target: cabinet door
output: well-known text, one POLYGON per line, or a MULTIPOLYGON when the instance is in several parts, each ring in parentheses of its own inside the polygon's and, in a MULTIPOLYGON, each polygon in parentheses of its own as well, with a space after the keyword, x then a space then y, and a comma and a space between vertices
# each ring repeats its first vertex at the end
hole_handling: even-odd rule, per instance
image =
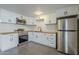
POLYGON ((41 38, 41 43, 45 45, 48 45, 48 40, 47 33, 42 33, 41 38))
POLYGON ((51 34, 53 35, 49 35, 48 39, 49 41, 48 40, 49 44, 47 44, 51 47, 56 48, 56 34, 51 34))
POLYGON ((10 12, 9 15, 8 22, 11 23, 16 23, 16 13, 10 12))
POLYGON ((1 12, 1 16, 2 22, 12 23, 16 23, 16 13, 14 13, 10 11, 4 10, 2 8, 1 12))
POLYGON ((79 10, 78 9, 79 7, 75 6, 71 6, 73 7, 69 7, 57 10, 56 12, 56 16, 59 17, 66 16, 79 14, 79 10))
POLYGON ((31 25, 32 23, 31 24, 32 21, 30 17, 28 17, 27 20, 27 25, 31 25))
POLYGON ((34 42, 36 42, 44 45, 48 45, 48 40, 46 34, 47 33, 43 33, 37 32, 37 34, 36 32, 34 36, 35 36, 34 42))
POLYGON ((8 35, 2 35, 1 40, 1 51, 5 51, 12 48, 16 47, 18 43, 18 37, 15 36, 11 34, 6 34, 8 35))
POLYGON ((56 14, 53 14, 49 15, 47 20, 47 24, 56 24, 56 14))
POLYGON ((33 18, 29 19, 31 20, 31 24, 30 22, 31 25, 36 25, 36 20, 33 18))
POLYGON ((12 41, 9 35, 2 35, 1 38, 2 36, 1 41, 1 51, 3 51, 7 50, 11 48, 11 41, 12 41))
POLYGON ((59 17, 66 16, 64 15, 68 13, 67 12, 65 8, 61 9, 60 9, 56 11, 56 16, 59 17))
POLYGON ((33 41, 35 38, 34 32, 28 32, 28 39, 29 41, 33 41))
POLYGON ((43 44, 44 42, 45 44, 44 38, 45 40, 44 36, 44 33, 38 33, 38 39, 39 43, 43 44))
POLYGON ((1 10, 1 16, 2 22, 8 22, 9 17, 9 13, 7 11, 3 10, 1 10))
POLYGON ((39 33, 35 32, 34 35, 34 37, 33 41, 38 42, 39 42, 40 37, 39 39, 39 33))
POLYGON ((38 32, 34 32, 34 34, 32 35, 34 35, 32 40, 35 42, 40 43, 42 43, 42 38, 43 40, 42 34, 38 32))
POLYGON ((15 34, 11 34, 10 36, 12 40, 11 42, 12 46, 13 47, 17 46, 19 42, 19 39, 18 34, 14 33, 15 34))
POLYGON ((30 17, 28 17, 27 20, 27 25, 36 25, 36 20, 34 18, 30 17))
POLYGON ((66 8, 67 12, 67 15, 74 15, 79 14, 79 10, 78 9, 79 7, 69 7, 71 8, 66 8))

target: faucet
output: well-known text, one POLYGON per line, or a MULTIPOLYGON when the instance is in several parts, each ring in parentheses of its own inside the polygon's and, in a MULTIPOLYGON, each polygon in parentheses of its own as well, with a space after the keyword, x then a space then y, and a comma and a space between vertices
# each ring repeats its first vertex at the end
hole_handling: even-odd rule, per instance
POLYGON ((41 31, 42 31, 41 27, 38 27, 38 30, 41 31))

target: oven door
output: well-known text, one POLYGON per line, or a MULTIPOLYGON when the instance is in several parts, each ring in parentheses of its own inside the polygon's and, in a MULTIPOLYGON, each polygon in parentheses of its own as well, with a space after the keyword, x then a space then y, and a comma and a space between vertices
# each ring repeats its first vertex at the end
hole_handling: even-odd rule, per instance
POLYGON ((19 37, 19 43, 24 43, 22 42, 28 41, 28 35, 22 35, 20 36, 19 37))

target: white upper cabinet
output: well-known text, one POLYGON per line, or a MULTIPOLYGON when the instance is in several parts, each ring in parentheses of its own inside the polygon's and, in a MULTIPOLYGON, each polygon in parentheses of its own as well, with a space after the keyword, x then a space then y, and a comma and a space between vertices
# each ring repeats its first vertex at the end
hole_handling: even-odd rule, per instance
POLYGON ((1 9, 0 12, 0 22, 8 23, 12 23, 16 24, 16 18, 17 18, 21 19, 22 15, 24 20, 25 18, 26 24, 27 25, 36 25, 36 19, 32 17, 28 17, 17 13, 13 12, 3 9, 1 9))
POLYGON ((45 24, 49 25, 56 24, 56 14, 50 14, 52 15, 48 15, 46 19, 45 24))
POLYGON ((16 23, 16 13, 11 12, 3 9, 1 9, 1 14, 0 18, 2 19, 1 22, 14 23, 16 23))
POLYGON ((72 15, 76 15, 79 14, 79 7, 77 6, 70 6, 72 7, 64 8, 56 10, 56 16, 59 17, 72 15))
POLYGON ((27 25, 36 25, 36 19, 32 17, 28 17, 27 20, 27 25))
POLYGON ((20 18, 23 16, 23 18, 27 21, 26 17, 27 18, 26 16, 13 12, 7 10, 1 9, 0 12, 0 22, 8 23, 12 23, 16 24, 16 18, 22 19, 20 18))

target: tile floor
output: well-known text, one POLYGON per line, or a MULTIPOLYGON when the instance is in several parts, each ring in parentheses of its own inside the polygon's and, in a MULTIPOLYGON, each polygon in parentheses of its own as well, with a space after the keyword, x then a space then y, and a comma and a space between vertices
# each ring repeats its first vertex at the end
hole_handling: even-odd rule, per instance
POLYGON ((7 51, 1 52, 0 51, 0 55, 64 55, 56 51, 56 49, 52 48, 39 44, 32 42, 25 42, 21 44, 17 47, 11 49, 7 51))

